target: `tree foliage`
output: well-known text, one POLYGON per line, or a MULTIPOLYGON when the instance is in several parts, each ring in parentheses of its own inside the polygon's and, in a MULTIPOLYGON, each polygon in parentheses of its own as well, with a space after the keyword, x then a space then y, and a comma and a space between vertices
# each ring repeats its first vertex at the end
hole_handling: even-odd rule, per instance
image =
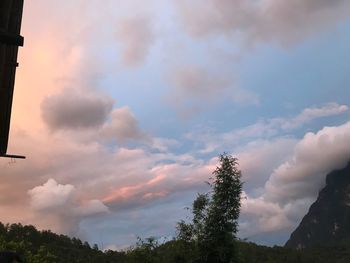
POLYGON ((58 235, 49 231, 39 231, 33 226, 25 226, 18 224, 5 225, 0 222, 0 251, 13 251, 17 253, 28 263, 62 263, 71 262, 92 263, 99 262, 103 263, 112 262, 124 262, 125 253, 113 251, 112 253, 103 252, 97 249, 92 249, 87 242, 84 243, 80 240, 76 238, 72 238, 62 235, 58 235))
POLYGON ((179 239, 189 244, 193 243, 194 251, 198 258, 201 262, 222 263, 237 262, 237 254, 235 251, 235 240, 238 227, 238 221, 240 210, 240 204, 242 188, 241 173, 238 167, 238 160, 227 154, 219 155, 219 165, 215 170, 209 184, 212 190, 207 194, 198 194, 197 198, 193 201, 192 210, 193 216, 192 223, 187 224, 182 220, 177 226, 179 239))

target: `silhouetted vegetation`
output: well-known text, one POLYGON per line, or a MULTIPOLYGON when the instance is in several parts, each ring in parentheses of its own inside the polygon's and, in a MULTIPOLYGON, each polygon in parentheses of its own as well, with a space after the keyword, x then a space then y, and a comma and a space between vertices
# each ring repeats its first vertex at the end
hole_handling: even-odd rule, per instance
MULTIPOLYGON (((15 251, 28 263, 84 263, 113 263, 189 263, 202 262, 193 260, 195 244, 192 242, 189 243, 182 240, 174 240, 161 244, 156 239, 152 238, 141 240, 133 247, 125 251, 99 251, 96 245, 91 247, 87 242, 83 242, 76 238, 72 238, 62 235, 58 235, 49 231, 38 231, 34 226, 24 226, 20 224, 4 225, 0 223, 0 250, 5 251, 15 251)), ((238 262, 243 263, 343 263, 350 262, 350 242, 344 242, 338 246, 320 247, 301 251, 276 246, 272 248, 240 241, 236 241, 236 246, 231 248, 238 252, 238 262)))
POLYGON ((114 253, 106 252, 104 253, 97 249, 91 248, 89 244, 76 238, 70 238, 64 235, 58 235, 49 231, 39 231, 33 226, 24 226, 20 224, 4 225, 0 223, 0 251, 14 251, 16 252, 29 263, 78 262, 124 262, 122 261, 116 261, 125 255, 124 253, 112 252, 114 253), (111 261, 107 261, 110 257, 111 261))
POLYGON ((238 256, 235 243, 236 234, 238 229, 238 219, 240 211, 240 203, 242 188, 241 177, 241 173, 238 168, 238 164, 237 159, 227 154, 219 155, 219 165, 215 170, 209 183, 211 190, 208 194, 199 194, 192 206, 193 219, 191 223, 187 223, 183 221, 177 224, 178 234, 178 239, 185 243, 192 244, 193 248, 189 247, 193 261, 216 263, 223 263, 238 262, 238 256))

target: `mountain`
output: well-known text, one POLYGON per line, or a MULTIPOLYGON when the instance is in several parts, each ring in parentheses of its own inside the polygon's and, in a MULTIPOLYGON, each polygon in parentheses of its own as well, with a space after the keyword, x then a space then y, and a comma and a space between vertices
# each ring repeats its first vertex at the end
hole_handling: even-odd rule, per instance
POLYGON ((305 215, 297 229, 292 233, 290 238, 285 245, 287 248, 298 248, 296 249, 308 248, 317 246, 334 245, 347 240, 350 240, 350 163, 343 169, 334 171, 327 175, 326 180, 326 186, 320 191, 316 202, 312 204, 307 214, 305 215))

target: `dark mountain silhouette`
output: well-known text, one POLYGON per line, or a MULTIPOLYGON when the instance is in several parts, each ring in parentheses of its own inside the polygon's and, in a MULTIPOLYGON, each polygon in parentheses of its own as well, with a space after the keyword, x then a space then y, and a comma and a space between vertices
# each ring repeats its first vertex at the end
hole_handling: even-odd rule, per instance
POLYGON ((347 240, 350 240, 350 162, 344 169, 331 172, 326 178, 326 185, 320 192, 316 202, 312 204, 307 214, 306 214, 297 228, 291 235, 285 246, 291 248, 298 248, 296 249, 308 248, 317 246, 334 245, 347 240))

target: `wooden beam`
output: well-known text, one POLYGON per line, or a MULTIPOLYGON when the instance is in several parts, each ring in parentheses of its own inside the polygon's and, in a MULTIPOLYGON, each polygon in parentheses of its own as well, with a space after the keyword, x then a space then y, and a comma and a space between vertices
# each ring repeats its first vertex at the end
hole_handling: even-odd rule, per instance
POLYGON ((0 155, 0 157, 4 158, 19 159, 26 159, 26 157, 25 156, 15 155, 7 154, 3 154, 5 155, 0 155))

